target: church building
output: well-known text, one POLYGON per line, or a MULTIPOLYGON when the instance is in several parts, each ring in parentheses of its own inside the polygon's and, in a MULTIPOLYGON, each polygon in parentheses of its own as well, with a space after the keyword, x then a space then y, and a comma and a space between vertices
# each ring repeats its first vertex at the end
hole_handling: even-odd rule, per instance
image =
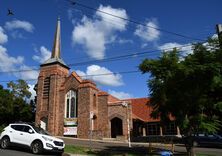
POLYGON ((58 19, 54 40, 51 57, 40 66, 40 72, 38 77, 38 81, 36 85, 37 102, 36 109, 36 124, 39 125, 53 135, 62 136, 68 136, 80 138, 89 138, 91 137, 96 139, 111 138, 115 138, 126 139, 130 135, 135 137, 139 136, 156 135, 163 135, 168 134, 175 135, 179 134, 179 130, 176 126, 173 121, 168 126, 164 127, 160 126, 159 119, 152 119, 150 116, 152 109, 148 104, 150 99, 146 98, 136 98, 121 100, 97 88, 96 84, 90 80, 82 79, 75 71, 70 72, 67 64, 61 58, 60 20, 58 19))

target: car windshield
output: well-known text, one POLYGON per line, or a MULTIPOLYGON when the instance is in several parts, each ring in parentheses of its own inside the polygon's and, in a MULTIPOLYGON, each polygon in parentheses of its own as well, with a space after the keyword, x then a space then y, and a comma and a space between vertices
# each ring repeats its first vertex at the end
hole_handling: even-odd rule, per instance
POLYGON ((35 131, 40 134, 49 135, 50 135, 49 132, 48 132, 41 128, 40 127, 32 126, 35 131))

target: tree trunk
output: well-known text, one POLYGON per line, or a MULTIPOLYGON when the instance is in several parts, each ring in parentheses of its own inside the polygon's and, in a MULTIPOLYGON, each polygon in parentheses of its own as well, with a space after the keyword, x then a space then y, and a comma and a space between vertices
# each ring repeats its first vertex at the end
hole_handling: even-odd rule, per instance
POLYGON ((193 143, 193 137, 192 136, 188 136, 185 140, 185 144, 188 156, 195 156, 194 148, 193 143))
POLYGON ((195 156, 194 147, 193 146, 191 147, 189 146, 188 148, 186 145, 187 155, 190 156, 195 156))

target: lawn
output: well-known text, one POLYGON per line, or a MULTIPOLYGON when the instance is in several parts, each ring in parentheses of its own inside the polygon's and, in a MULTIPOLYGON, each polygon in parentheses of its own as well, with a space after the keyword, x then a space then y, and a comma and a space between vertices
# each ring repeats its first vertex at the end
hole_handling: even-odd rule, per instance
MULTIPOLYGON (((66 145, 65 149, 65 153, 78 154, 86 155, 90 155, 105 156, 103 155, 110 156, 137 156, 148 155, 144 153, 143 154, 135 153, 135 151, 127 151, 121 152, 121 151, 105 150, 98 151, 94 150, 90 150, 90 149, 86 147, 82 147, 70 145, 66 145)), ((196 156, 216 156, 214 155, 213 155, 197 153, 196 156)), ((159 156, 159 154, 154 154, 150 155, 149 153, 149 156, 159 156)))
MULTIPOLYGON (((79 154, 88 155, 92 155, 105 156, 103 155, 110 156, 137 156, 142 154, 135 154, 135 153, 131 151, 127 152, 126 151, 124 152, 111 151, 107 151, 105 150, 101 151, 91 150, 90 152, 90 149, 86 147, 81 147, 70 145, 66 145, 65 150, 66 153, 79 154)), ((151 156, 155 156, 157 155, 153 155, 151 156)))

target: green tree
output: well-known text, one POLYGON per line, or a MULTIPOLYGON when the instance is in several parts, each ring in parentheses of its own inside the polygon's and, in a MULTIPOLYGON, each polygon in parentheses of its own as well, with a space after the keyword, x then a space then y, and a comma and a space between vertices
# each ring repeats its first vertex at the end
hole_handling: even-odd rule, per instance
POLYGON ((218 40, 210 39, 207 44, 195 44, 193 47, 193 53, 181 58, 177 49, 167 52, 163 52, 162 56, 157 59, 146 59, 141 63, 139 67, 142 73, 150 73, 151 75, 148 84, 151 94, 151 104, 154 109, 151 116, 155 118, 160 117, 164 123, 168 122, 170 113, 173 116, 182 133, 188 137, 185 144, 189 155, 194 155, 193 148, 193 141, 192 134, 202 131, 203 132, 207 132, 216 133, 220 128, 221 123, 220 121, 222 109, 222 50, 219 46, 218 40))
POLYGON ((29 87, 26 81, 19 79, 16 83, 12 81, 10 81, 7 85, 13 95, 14 100, 13 103, 13 121, 24 121, 29 122, 27 121, 32 121, 33 118, 32 105, 28 104, 28 100, 31 96, 31 94, 29 90, 29 87))
POLYGON ((31 94, 28 89, 29 89, 29 87, 27 83, 23 80, 19 80, 16 82, 9 82, 7 85, 9 89, 4 89, 3 86, 0 85, 0 125, 6 125, 13 122, 19 121, 32 122, 34 121, 35 111, 35 103, 31 100, 29 104, 29 99, 31 95, 31 94))
POLYGON ((0 85, 0 125, 11 123, 9 122, 12 120, 13 110, 13 94, 11 94, 9 90, 4 89, 3 86, 0 85))
POLYGON ((16 83, 15 83, 12 81, 10 81, 7 85, 7 86, 11 91, 13 95, 20 98, 24 98, 27 99, 31 97, 31 94, 29 90, 28 91, 29 87, 27 83, 26 82, 26 81, 20 79, 16 81, 18 82, 16 83))

